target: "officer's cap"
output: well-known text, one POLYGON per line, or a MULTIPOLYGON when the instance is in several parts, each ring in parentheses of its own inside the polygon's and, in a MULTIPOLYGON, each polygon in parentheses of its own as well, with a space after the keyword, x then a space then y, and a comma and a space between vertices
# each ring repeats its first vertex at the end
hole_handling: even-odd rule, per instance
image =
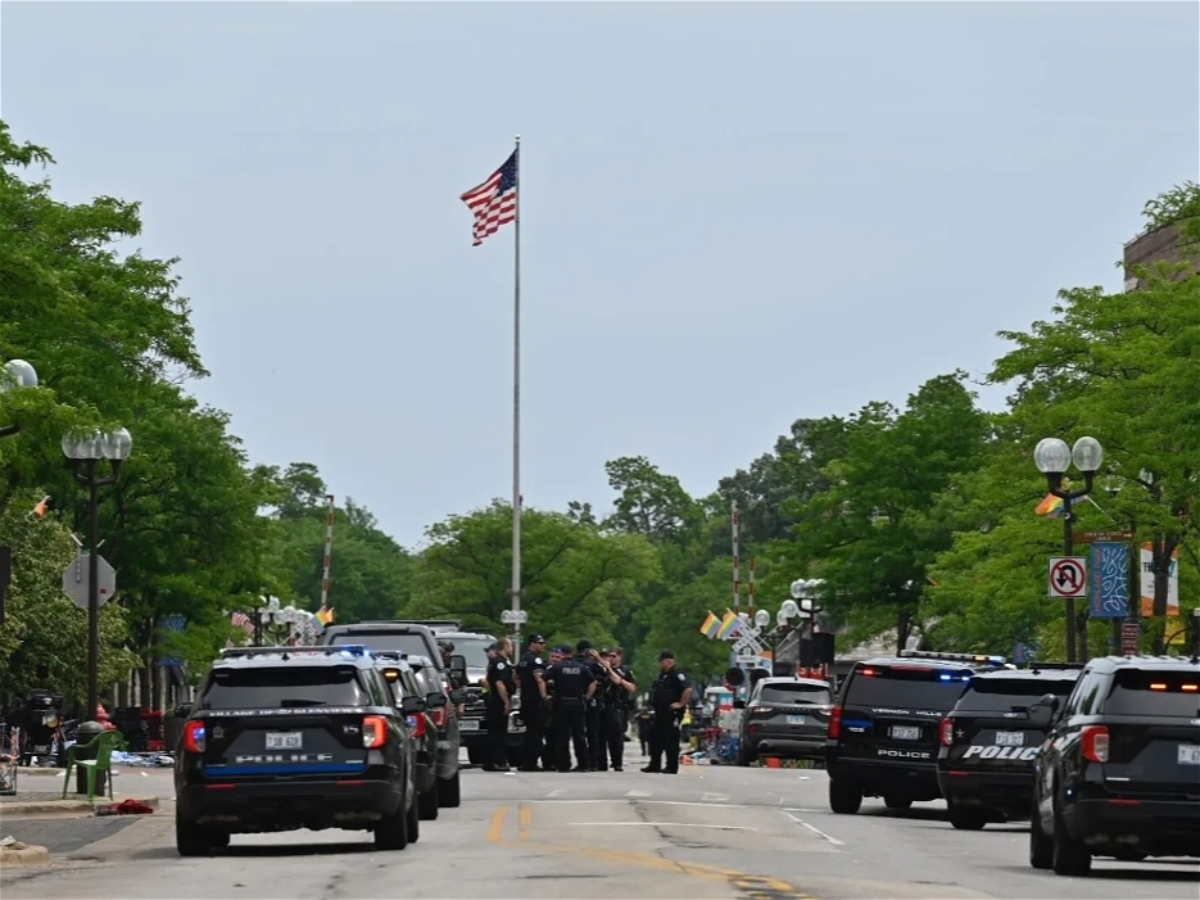
POLYGON ((675 655, 673 651, 669 649, 665 649, 660 652, 658 657, 659 661, 661 661, 669 659, 673 660, 675 659, 675 655))
POLYGON ((560 645, 553 649, 557 652, 564 655, 568 655, 572 652, 572 648, 568 645, 560 645))
POLYGON ((494 651, 499 650, 499 643, 491 643, 486 649, 489 651, 494 651))
POLYGON ((530 636, 528 640, 529 645, 538 644, 545 644, 545 639, 541 634, 535 634, 530 636))
POLYGON ((585 639, 581 639, 576 646, 576 652, 582 653, 593 648, 591 642, 585 639))

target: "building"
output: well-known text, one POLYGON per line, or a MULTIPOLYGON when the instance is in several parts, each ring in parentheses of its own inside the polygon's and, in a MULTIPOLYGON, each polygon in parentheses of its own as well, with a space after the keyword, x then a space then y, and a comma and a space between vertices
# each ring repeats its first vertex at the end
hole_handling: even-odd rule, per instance
POLYGON ((1169 225, 1154 231, 1143 233, 1125 245, 1123 262, 1125 267, 1125 291, 1131 291, 1139 288, 1138 279, 1129 272, 1130 267, 1137 265, 1146 265, 1161 261, 1176 263, 1187 261, 1190 265, 1190 275, 1200 274, 1200 247, 1193 241, 1183 242, 1176 225, 1169 225))

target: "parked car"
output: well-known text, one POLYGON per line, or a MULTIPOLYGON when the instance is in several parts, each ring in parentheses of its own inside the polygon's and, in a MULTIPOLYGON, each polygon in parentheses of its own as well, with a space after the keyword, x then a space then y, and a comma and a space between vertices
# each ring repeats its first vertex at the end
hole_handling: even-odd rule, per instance
POLYGON ((791 677, 767 677, 758 681, 753 688, 748 701, 736 701, 735 707, 744 709, 739 729, 738 765, 748 766, 761 756, 795 759, 823 759, 830 711, 832 707, 832 693, 828 682, 814 679, 791 677))
MULTIPOLYGON (((440 806, 455 807, 460 806, 460 740, 459 721, 454 702, 429 710, 437 737, 437 749, 435 769, 438 780, 440 806)), ((408 655, 406 661, 413 671, 420 693, 425 694, 443 691, 445 683, 443 674, 427 656, 408 655)), ((451 699, 459 700, 460 696, 451 699)))
POLYGON ((402 709, 406 698, 423 698, 424 710, 406 715, 416 747, 416 768, 415 781, 418 792, 418 807, 420 819, 437 820, 440 809, 437 774, 438 738, 432 712, 447 703, 448 697, 439 693, 425 693, 413 670, 399 653, 383 651, 375 654, 377 665, 388 683, 396 706, 402 709))

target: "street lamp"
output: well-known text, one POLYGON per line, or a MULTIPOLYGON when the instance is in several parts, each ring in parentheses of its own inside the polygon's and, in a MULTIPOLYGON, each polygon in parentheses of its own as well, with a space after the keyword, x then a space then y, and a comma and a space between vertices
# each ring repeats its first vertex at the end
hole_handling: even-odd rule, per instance
POLYGON ((121 428, 111 432, 94 431, 80 436, 64 435, 61 444, 64 455, 71 460, 75 481, 89 489, 89 569, 88 600, 88 678, 87 709, 89 715, 94 715, 99 700, 99 587, 98 520, 99 488, 116 482, 123 462, 131 453, 132 439, 127 429, 121 428), (110 474, 102 477, 97 474, 98 463, 103 459, 109 460, 110 474))
MULTIPOLYGON (((25 360, 16 359, 5 363, 0 369, 0 393, 5 393, 10 390, 37 386, 38 380, 35 368, 25 360)), ((4 426, 0 426, 0 438, 10 436, 19 432, 21 427, 19 422, 4 426)))
MULTIPOLYGON (((1040 440, 1034 451, 1034 460, 1038 470, 1046 476, 1049 493, 1063 500, 1064 546, 1064 555, 1071 558, 1074 554, 1072 502, 1092 492, 1096 474, 1103 462, 1103 448, 1095 438, 1085 436, 1078 439, 1072 449, 1060 438, 1047 438, 1040 440), (1072 462, 1084 474, 1084 487, 1066 490, 1063 486, 1064 477, 1072 462)), ((1067 648, 1067 662, 1073 663, 1077 660, 1076 645, 1075 599, 1068 596, 1065 609, 1067 648)))

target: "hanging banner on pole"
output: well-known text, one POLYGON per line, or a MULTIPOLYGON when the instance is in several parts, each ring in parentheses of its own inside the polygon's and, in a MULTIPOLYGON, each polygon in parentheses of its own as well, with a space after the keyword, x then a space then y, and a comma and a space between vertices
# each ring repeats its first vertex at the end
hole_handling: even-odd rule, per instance
POLYGON ((1089 617, 1094 618, 1125 618, 1129 613, 1130 549, 1128 544, 1112 542, 1092 542, 1090 549, 1090 566, 1089 617))

